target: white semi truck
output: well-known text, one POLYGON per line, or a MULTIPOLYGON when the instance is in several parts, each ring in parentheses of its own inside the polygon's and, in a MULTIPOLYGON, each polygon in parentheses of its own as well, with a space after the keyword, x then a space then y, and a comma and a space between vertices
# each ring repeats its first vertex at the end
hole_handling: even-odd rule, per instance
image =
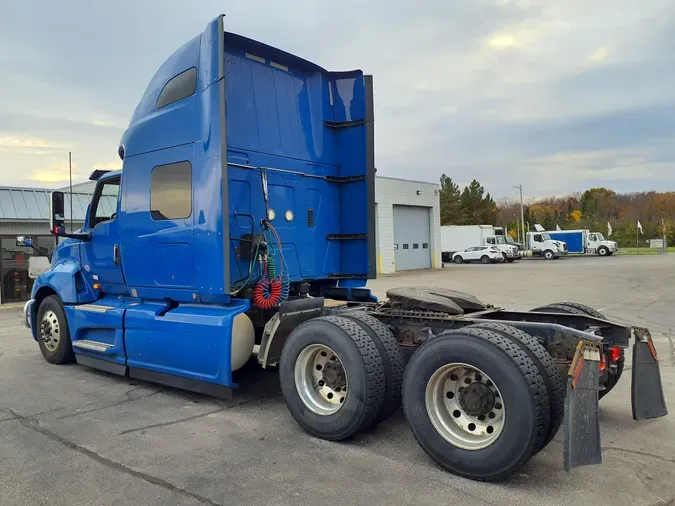
POLYGON ((442 261, 446 263, 451 262, 453 253, 464 250, 469 247, 484 246, 491 246, 501 252, 505 261, 512 262, 519 258, 519 251, 517 246, 508 244, 504 236, 496 233, 494 227, 490 225, 447 225, 441 227, 441 241, 442 261))
POLYGON ((553 239, 549 233, 544 230, 538 223, 535 227, 536 231, 526 233, 526 244, 527 256, 534 256, 543 257, 548 260, 562 257, 568 255, 568 247, 566 242, 553 239))

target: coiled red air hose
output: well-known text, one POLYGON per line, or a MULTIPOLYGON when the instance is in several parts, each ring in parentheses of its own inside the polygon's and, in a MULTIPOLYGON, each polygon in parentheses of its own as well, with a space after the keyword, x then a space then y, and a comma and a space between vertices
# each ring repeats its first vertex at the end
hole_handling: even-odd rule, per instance
POLYGON ((266 310, 274 307, 279 303, 282 289, 282 284, 280 279, 274 279, 270 281, 267 279, 262 279, 256 286, 253 291, 253 302, 259 307, 266 310))

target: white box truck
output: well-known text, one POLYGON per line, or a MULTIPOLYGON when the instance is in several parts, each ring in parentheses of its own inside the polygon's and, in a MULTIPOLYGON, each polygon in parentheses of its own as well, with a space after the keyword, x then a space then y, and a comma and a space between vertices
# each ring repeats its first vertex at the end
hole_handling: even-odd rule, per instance
POLYGON ((519 258, 518 248, 514 245, 508 244, 504 236, 495 233, 495 227, 488 225, 447 225, 441 227, 441 241, 442 261, 450 264, 453 253, 467 249, 465 248, 480 246, 491 246, 500 251, 507 262, 512 262, 519 258))

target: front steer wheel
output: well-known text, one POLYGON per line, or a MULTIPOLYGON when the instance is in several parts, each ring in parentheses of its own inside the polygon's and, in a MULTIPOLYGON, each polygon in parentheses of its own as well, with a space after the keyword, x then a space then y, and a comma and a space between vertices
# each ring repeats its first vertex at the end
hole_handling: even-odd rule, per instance
POLYGON ((45 298, 39 306, 36 321, 36 333, 38 340, 40 351, 47 362, 59 365, 69 363, 74 361, 74 357, 68 324, 63 306, 59 298, 53 295, 45 298))
POLYGON ((290 333, 283 347, 279 365, 281 389, 290 413, 305 431, 318 438, 334 441, 344 440, 370 427, 378 415, 384 402, 386 382, 383 360, 373 339, 356 321, 338 316, 327 316, 312 319, 301 324, 290 333))
POLYGON ((425 452, 443 468, 457 475, 480 481, 496 481, 507 478, 518 470, 542 444, 548 433, 548 398, 544 381, 537 367, 522 349, 511 340, 485 329, 472 336, 458 331, 444 333, 420 347, 411 358, 404 377, 403 404, 405 414, 414 436, 425 452))

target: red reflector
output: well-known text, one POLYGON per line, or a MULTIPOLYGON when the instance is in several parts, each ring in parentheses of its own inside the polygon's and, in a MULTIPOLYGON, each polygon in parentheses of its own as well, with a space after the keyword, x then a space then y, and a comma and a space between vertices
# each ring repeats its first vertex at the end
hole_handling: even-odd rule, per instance
POLYGON ((599 371, 601 372, 605 370, 606 368, 606 363, 603 361, 602 360, 599 364, 599 371))
POLYGON ((621 352, 621 348, 619 347, 612 347, 610 348, 609 349, 609 358, 612 363, 617 361, 620 357, 621 352))

